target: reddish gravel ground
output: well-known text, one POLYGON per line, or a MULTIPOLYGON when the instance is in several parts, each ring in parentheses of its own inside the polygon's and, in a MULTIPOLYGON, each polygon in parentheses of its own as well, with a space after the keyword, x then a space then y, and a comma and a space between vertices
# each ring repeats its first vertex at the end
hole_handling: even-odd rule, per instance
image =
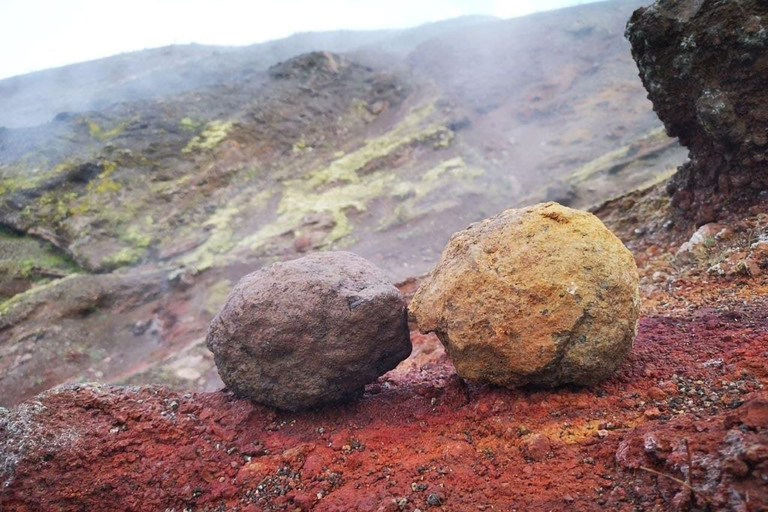
MULTIPOLYGON (((461 383, 435 338, 414 333, 415 358, 368 389, 362 401, 309 413, 279 413, 235 398, 224 392, 181 395, 158 388, 68 387, 38 397, 0 420, 3 483, 0 509, 19 511, 198 511, 315 510, 319 511, 474 510, 610 510, 726 509, 751 511, 768 509, 768 400, 759 389, 768 382, 768 300, 762 294, 728 297, 733 282, 708 283, 696 296, 721 297, 704 304, 690 303, 663 316, 651 311, 642 318, 633 354, 617 375, 594 389, 508 390, 461 383), (691 451, 693 499, 680 481, 689 482, 686 442, 691 451)), ((765 283, 754 281, 748 289, 761 290, 765 283)))
MULTIPOLYGON (((225 391, 183 394, 156 387, 126 388, 92 385, 62 387, 34 398, 9 412, 0 410, 0 510, 27 512, 104 511, 383 511, 696 510, 768 511, 768 334, 768 271, 758 276, 714 277, 698 266, 673 266, 671 255, 680 242, 661 234, 629 242, 641 266, 644 311, 631 357, 613 377, 594 388, 508 390, 461 382, 435 337, 412 333, 415 349, 410 359, 368 388, 361 401, 306 413, 281 413, 235 398, 225 391)), ((735 231, 754 239, 754 225, 735 223, 735 231)), ((419 283, 414 280, 400 286, 410 296, 419 283)), ((730 246, 743 243, 737 234, 730 246)))

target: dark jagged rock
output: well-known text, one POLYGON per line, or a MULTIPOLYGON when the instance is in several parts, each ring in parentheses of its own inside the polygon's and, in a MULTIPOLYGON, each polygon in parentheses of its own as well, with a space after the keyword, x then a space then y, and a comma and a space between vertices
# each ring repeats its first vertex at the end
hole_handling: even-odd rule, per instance
POLYGON ((375 266, 360 256, 346 252, 315 253, 292 261, 277 264, 244 277, 229 296, 226 303, 211 324, 207 341, 223 381, 237 394, 268 405, 289 410, 297 410, 345 400, 360 394, 364 386, 391 369, 411 354, 411 346, 405 301, 400 293, 375 266))
POLYGON ((758 199, 760 192, 768 189, 768 3, 762 0, 714 1, 686 0, 660 0, 651 6, 637 10, 628 24, 626 32, 644 84, 656 111, 671 136, 677 136, 690 151, 690 160, 680 168, 667 187, 673 204, 687 217, 701 223, 713 220, 720 212, 737 204, 748 204, 758 199))
POLYGON ((301 78, 306 79, 316 73, 331 74, 337 74, 342 69, 350 66, 350 63, 338 55, 327 52, 322 52, 313 52, 290 59, 288 61, 279 63, 271 67, 269 71, 270 76, 276 79, 301 78))

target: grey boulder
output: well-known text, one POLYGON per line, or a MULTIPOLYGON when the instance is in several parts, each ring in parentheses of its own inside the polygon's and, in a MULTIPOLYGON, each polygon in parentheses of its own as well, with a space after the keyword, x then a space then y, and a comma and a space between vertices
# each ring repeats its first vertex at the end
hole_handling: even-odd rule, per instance
POLYGON ((401 294, 388 280, 382 271, 360 256, 347 252, 326 252, 312 254, 296 260, 275 264, 246 276, 237 284, 210 325, 206 344, 213 354, 221 379, 235 394, 279 409, 296 410, 349 400, 361 394, 364 386, 395 367, 412 353, 406 305, 401 294))

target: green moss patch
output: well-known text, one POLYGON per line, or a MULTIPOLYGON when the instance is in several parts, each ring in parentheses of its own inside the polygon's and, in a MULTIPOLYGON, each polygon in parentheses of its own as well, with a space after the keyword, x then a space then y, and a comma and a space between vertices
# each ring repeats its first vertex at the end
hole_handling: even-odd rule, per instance
POLYGON ((0 227, 0 274, 15 275, 22 277, 32 277, 46 271, 65 274, 81 272, 83 271, 71 258, 49 243, 29 236, 15 233, 5 228, 0 227))
MULTIPOLYGON (((331 246, 344 242, 353 232, 353 226, 348 216, 349 211, 364 212, 371 201, 377 198, 410 194, 407 208, 413 209, 415 204, 440 185, 441 180, 473 179, 482 174, 481 170, 467 167, 461 158, 451 159, 426 172, 422 179, 411 181, 405 179, 395 169, 383 169, 370 173, 360 172, 375 160, 384 159, 405 146, 417 144, 439 149, 453 140, 453 132, 441 124, 429 120, 435 108, 430 104, 413 112, 390 131, 381 136, 368 141, 358 150, 338 156, 328 166, 312 171, 305 179, 286 181, 276 219, 251 236, 241 241, 238 246, 254 250, 260 248, 270 239, 291 232, 297 233, 305 217, 314 214, 331 214, 335 224, 320 246, 331 246)), ((391 225, 397 221, 387 221, 385 225, 391 225)))
POLYGON ((136 263, 144 257, 146 253, 146 249, 135 247, 126 247, 105 258, 102 262, 103 267, 108 270, 113 270, 118 268, 136 263))
POLYGON ((208 123, 199 135, 192 138, 186 146, 182 149, 182 153, 189 153, 197 151, 205 151, 213 149, 226 138, 231 130, 234 126, 233 122, 217 120, 208 123))
POLYGON ((43 283, 51 279, 84 272, 70 257, 48 242, 24 235, 15 233, 5 228, 0 228, 0 299, 7 299, 13 296, 18 292, 30 286, 43 283), (24 283, 23 287, 19 289, 20 283, 24 283))
POLYGON ((210 234, 205 242, 180 259, 180 263, 194 267, 198 272, 203 271, 213 266, 221 256, 225 254, 235 247, 236 243, 234 236, 233 227, 236 217, 265 206, 272 194, 271 190, 257 193, 248 191, 214 212, 203 224, 210 234))
POLYGON ((458 197, 469 190, 469 184, 475 179, 483 175, 484 171, 479 168, 468 166, 460 156, 442 162, 424 173, 421 180, 417 180, 398 183, 391 191, 391 196, 399 202, 389 216, 381 219, 377 229, 382 230, 399 225, 403 225, 425 215, 440 212, 456 205, 458 197), (453 199, 432 200, 431 196, 439 188, 456 184, 461 184, 461 190, 444 195, 453 199))
POLYGON ((101 142, 106 142, 120 135, 125 129, 127 125, 127 121, 119 123, 109 129, 105 129, 95 121, 84 117, 81 121, 87 126, 89 135, 93 138, 101 142))
POLYGON ((206 292, 206 296, 204 308, 205 312, 211 315, 215 315, 224 303, 232 288, 232 283, 226 278, 215 283, 208 288, 206 292))
POLYGON ((642 156, 642 152, 651 152, 661 148, 665 148, 674 143, 674 140, 668 137, 663 127, 659 127, 642 136, 638 141, 605 154, 591 161, 574 171, 568 178, 569 183, 577 185, 585 182, 594 176, 601 173, 612 173, 625 167, 642 156))

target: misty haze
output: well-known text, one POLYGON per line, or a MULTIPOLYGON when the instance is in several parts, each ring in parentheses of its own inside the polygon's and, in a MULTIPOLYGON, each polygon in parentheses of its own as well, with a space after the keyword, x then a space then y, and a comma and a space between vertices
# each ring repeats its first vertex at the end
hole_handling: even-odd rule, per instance
POLYGON ((768 76, 768 8, 759 0, 468 1, 190 2, 137 0, 133 3, 13 1, 0 5, 0 78, 0 511, 201 511, 768 510, 767 354, 768 348, 768 76))

